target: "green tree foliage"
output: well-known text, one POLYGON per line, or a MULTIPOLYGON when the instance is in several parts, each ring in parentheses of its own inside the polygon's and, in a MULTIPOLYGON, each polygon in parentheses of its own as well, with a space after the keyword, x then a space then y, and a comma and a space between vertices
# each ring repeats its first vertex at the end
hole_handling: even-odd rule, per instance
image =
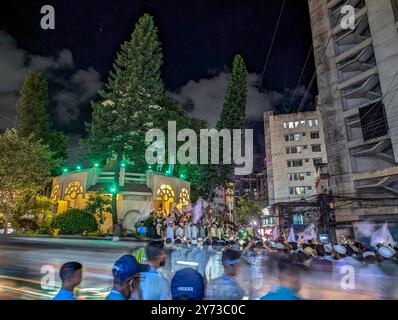
MULTIPOLYGON (((36 194, 37 193, 25 193, 18 196, 18 201, 16 205, 16 213, 17 213, 13 222, 14 227, 19 231, 24 233, 29 232, 36 232, 43 228, 52 217, 53 215, 52 209, 53 205, 48 197, 36 194)), ((48 232, 44 232, 45 234, 49 234, 49 229, 48 232)))
MULTIPOLYGON (((151 16, 146 13, 136 24, 130 41, 125 42, 121 47, 108 80, 105 90, 100 90, 99 94, 102 99, 98 102, 92 102, 92 122, 87 125, 89 136, 85 142, 90 158, 99 161, 104 161, 116 158, 117 162, 114 179, 114 183, 117 187, 120 173, 120 161, 125 160, 132 161, 138 167, 145 167, 145 133, 151 128, 160 108, 158 103, 164 92, 163 84, 161 80, 161 68, 163 61, 163 56, 160 42, 158 38, 158 31, 151 16)), ((118 224, 116 206, 116 193, 112 201, 114 227, 118 224)))
POLYGON ((105 191, 104 190, 100 190, 95 193, 89 196, 85 207, 84 210, 97 218, 100 225, 104 223, 105 221, 105 217, 106 213, 112 213, 111 205, 112 205, 111 197, 107 195, 105 191))
POLYGON ((235 209, 236 219, 237 223, 245 223, 249 222, 250 219, 254 218, 259 219, 262 208, 262 206, 260 202, 253 200, 247 200, 243 198, 239 201, 239 206, 235 209))
MULTIPOLYGON (((247 98, 248 87, 247 86, 247 72, 244 60, 241 55, 236 55, 233 62, 232 73, 231 79, 227 90, 223 107, 220 117, 216 127, 218 131, 225 129, 233 130, 234 129, 244 129, 245 125, 247 98)), ((220 186, 225 187, 229 181, 230 177, 233 173, 233 165, 223 164, 220 160, 220 165, 208 165, 206 168, 206 173, 208 184, 208 198, 210 201, 215 186, 220 186)), ((221 142, 220 145, 220 157, 223 153, 223 147, 221 142)))
POLYGON ((59 165, 59 160, 54 159, 54 154, 50 151, 48 146, 43 144, 32 137, 26 138, 20 135, 16 129, 8 129, 0 138, 0 214, 3 215, 5 222, 12 222, 18 217, 21 212, 18 206, 25 195, 35 195, 42 192, 51 179, 51 170, 59 165))
MULTIPOLYGON (((186 113, 181 105, 171 97, 163 96, 159 103, 161 107, 157 120, 155 121, 156 127, 162 129, 166 134, 168 131, 168 121, 176 121, 177 128, 177 132, 184 129, 191 129, 195 131, 198 137, 201 129, 208 127, 206 121, 190 117, 186 113)), ((206 188, 204 173, 204 166, 199 164, 181 164, 177 162, 174 169, 174 174, 182 174, 184 178, 191 182, 191 200, 194 202, 205 193, 206 188)), ((177 142, 177 151, 184 142, 177 142)), ((199 142, 198 140, 197 154, 199 157, 199 142)), ((169 169, 166 165, 164 170, 169 169)), ((167 154, 167 147, 166 149, 166 156, 167 154)))
MULTIPOLYGON (((41 140, 43 144, 48 145, 53 154, 53 158, 56 160, 60 160, 61 165, 63 165, 67 158, 67 151, 68 145, 66 136, 62 133, 53 129, 48 111, 48 83, 43 73, 33 72, 27 75, 20 93, 20 99, 17 106, 17 127, 19 134, 23 137, 27 138, 33 135, 36 139, 41 140)), ((55 173, 56 168, 52 168, 53 172, 55 173)))
POLYGON ((96 217, 85 210, 77 209, 70 209, 62 214, 55 216, 52 222, 52 228, 59 229, 61 234, 68 235, 77 235, 90 232, 94 232, 98 230, 98 223, 96 217))

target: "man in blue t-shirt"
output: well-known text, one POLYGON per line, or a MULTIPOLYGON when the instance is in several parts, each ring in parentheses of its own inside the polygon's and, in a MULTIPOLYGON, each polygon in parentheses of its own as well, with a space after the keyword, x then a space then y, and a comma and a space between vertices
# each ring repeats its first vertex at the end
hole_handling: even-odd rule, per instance
POLYGON ((76 287, 81 283, 82 279, 82 271, 83 267, 80 263, 76 262, 68 262, 63 265, 60 270, 60 276, 62 283, 62 288, 52 300, 77 300, 73 292, 76 287))
POLYGON ((137 232, 139 236, 139 237, 143 238, 147 236, 147 227, 145 227, 145 225, 144 221, 141 221, 141 225, 137 228, 137 232))
POLYGON ((260 299, 261 300, 276 300, 280 301, 293 300, 301 300, 298 294, 301 287, 301 275, 304 271, 302 266, 297 264, 292 263, 288 258, 281 258, 278 263, 279 275, 279 286, 260 299))

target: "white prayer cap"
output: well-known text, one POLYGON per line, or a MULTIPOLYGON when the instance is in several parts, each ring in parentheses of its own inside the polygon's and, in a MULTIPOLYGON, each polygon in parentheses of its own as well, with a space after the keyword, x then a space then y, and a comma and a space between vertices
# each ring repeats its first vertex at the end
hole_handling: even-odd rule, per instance
POLYGON ((282 243, 275 243, 274 248, 274 249, 278 250, 282 250, 286 248, 285 247, 282 243))
POLYGON ((310 247, 306 247, 304 250, 304 253, 308 256, 312 256, 314 257, 316 255, 314 249, 310 247))
POLYGON ((394 256, 394 253, 389 249, 391 248, 385 247, 381 247, 378 251, 379 255, 383 257, 383 258, 390 259, 394 256))
POLYGON ((364 259, 370 256, 375 256, 375 253, 370 251, 367 251, 362 254, 362 255, 364 259))
POLYGON ((332 247, 334 248, 333 249, 339 254, 342 255, 346 255, 347 250, 346 249, 344 246, 340 245, 336 245, 332 247))
POLYGON ((325 245, 324 244, 324 248, 327 253, 331 253, 333 250, 333 246, 329 244, 325 245))
POLYGON ((198 240, 197 239, 193 239, 192 241, 191 239, 191 244, 193 245, 197 245, 198 244, 198 240))

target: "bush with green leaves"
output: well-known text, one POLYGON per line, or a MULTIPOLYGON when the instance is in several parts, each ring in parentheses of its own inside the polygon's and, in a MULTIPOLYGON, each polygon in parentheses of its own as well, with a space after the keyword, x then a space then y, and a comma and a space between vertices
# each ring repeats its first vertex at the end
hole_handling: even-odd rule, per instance
POLYGON ((96 217, 92 214, 84 210, 78 209, 70 209, 62 214, 58 215, 53 219, 52 226, 55 229, 59 229, 61 234, 70 235, 81 234, 90 232, 94 232, 98 230, 98 223, 96 217))

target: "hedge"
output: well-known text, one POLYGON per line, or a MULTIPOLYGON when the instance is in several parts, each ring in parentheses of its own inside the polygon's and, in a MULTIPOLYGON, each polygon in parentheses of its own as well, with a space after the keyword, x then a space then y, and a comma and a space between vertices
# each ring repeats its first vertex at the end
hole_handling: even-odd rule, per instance
POLYGON ((86 211, 79 209, 70 209, 62 214, 58 215, 53 219, 52 224, 52 228, 60 230, 60 234, 69 235, 83 234, 85 232, 93 232, 98 230, 98 224, 97 220, 94 215, 91 214, 86 211))

